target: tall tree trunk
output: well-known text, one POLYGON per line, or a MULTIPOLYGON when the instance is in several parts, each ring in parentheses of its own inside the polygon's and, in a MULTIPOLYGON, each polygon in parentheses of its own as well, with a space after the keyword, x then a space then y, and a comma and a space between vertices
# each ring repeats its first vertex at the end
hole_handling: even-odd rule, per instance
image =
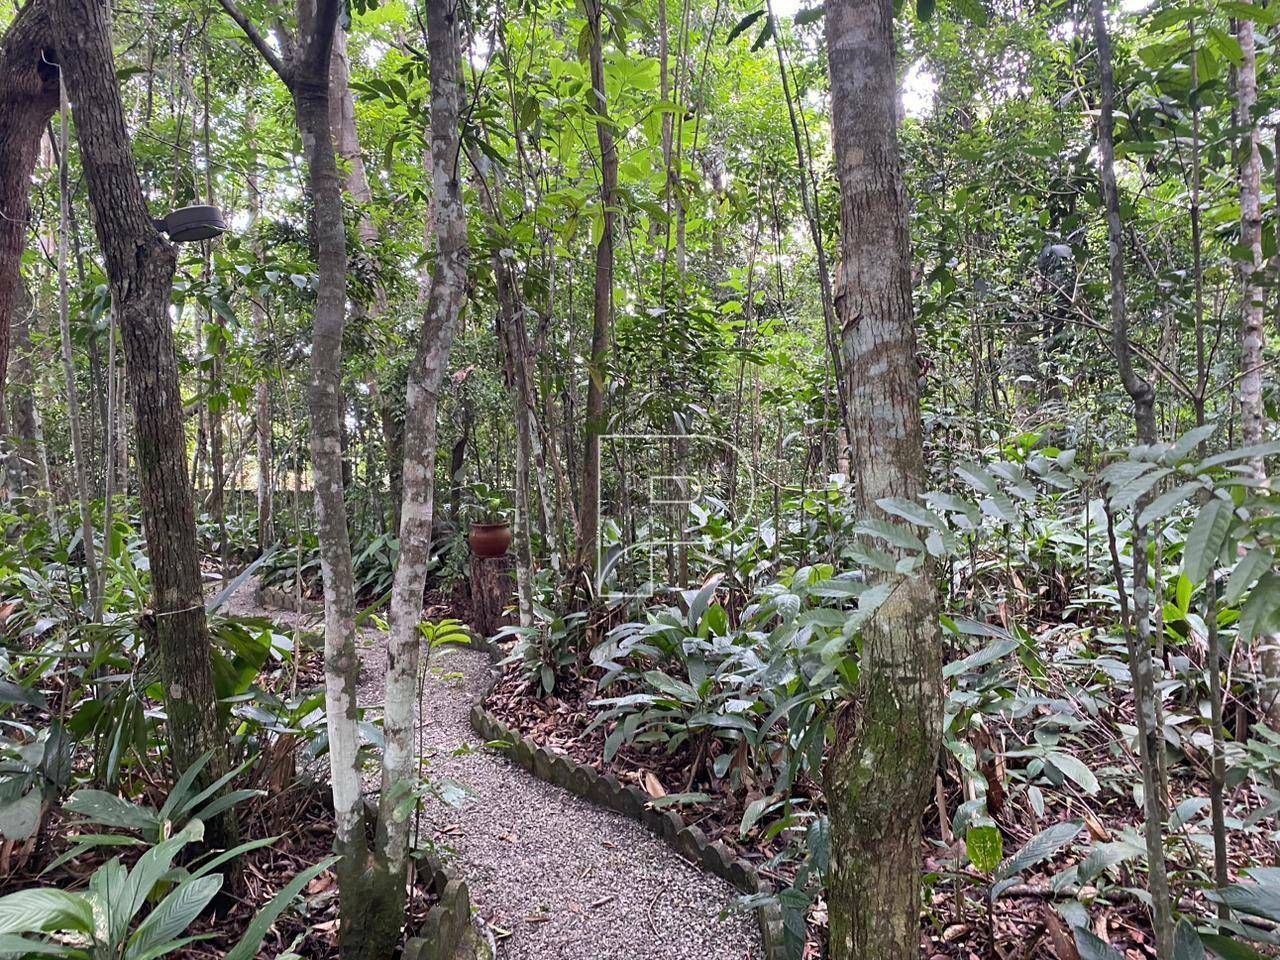
MULTIPOLYGON (((272 526, 274 499, 274 467, 272 447, 272 429, 270 390, 270 378, 265 374, 260 376, 255 385, 254 421, 257 467, 256 507, 258 548, 261 553, 274 541, 272 526)), ((253 297, 251 307, 254 336, 260 351, 265 350, 270 342, 266 309, 260 297, 253 297)), ((256 170, 256 141, 254 162, 249 168, 249 193, 254 227, 259 225, 261 214, 261 202, 256 170)), ((252 116, 248 122, 251 127, 257 124, 252 116)), ((257 252, 260 257, 262 252, 259 239, 257 252)))
POLYGON ((490 225, 490 259, 494 274, 498 313, 497 319, 499 346, 504 363, 504 377, 511 397, 516 450, 514 492, 517 599, 521 627, 530 627, 533 622, 532 581, 533 577, 532 540, 532 521, 530 491, 534 451, 532 386, 528 374, 528 339, 524 324, 526 312, 512 258, 505 254, 504 234, 506 227, 498 199, 501 183, 496 170, 490 170, 486 158, 472 150, 470 157, 478 183, 478 193, 487 212, 490 225))
MULTIPOLYGON (((842 256, 835 290, 850 411, 853 479, 860 511, 869 516, 881 513, 875 504, 884 497, 917 498, 925 483, 916 340, 912 308, 908 218, 898 146, 892 0, 828 0, 826 19, 836 165, 841 191, 842 256)), ((911 575, 870 574, 873 581, 893 583, 893 591, 863 629, 861 672, 856 697, 838 710, 834 745, 824 778, 831 812, 830 939, 833 960, 905 960, 918 957, 921 816, 930 792, 941 735, 943 695, 936 589, 928 564, 911 575)))
MULTIPOLYGON (((1262 443, 1266 421, 1263 393, 1263 372, 1266 341, 1265 312, 1265 261, 1263 256, 1261 187, 1262 165, 1255 112, 1258 94, 1255 22, 1241 19, 1238 23, 1238 37, 1242 54, 1238 73, 1237 110, 1240 123, 1247 128, 1246 146, 1240 158, 1241 243, 1249 252, 1249 259, 1240 262, 1242 314, 1240 368, 1241 440, 1245 446, 1262 443)), ((1263 686, 1259 708, 1271 730, 1280 730, 1280 635, 1263 635, 1258 643, 1263 686)), ((1248 461, 1256 480, 1266 483, 1268 478, 1264 458, 1256 457, 1248 461)))
POLYGON ((304 144, 318 250, 318 286, 313 318, 311 377, 309 389, 310 444, 325 607, 326 708, 336 825, 336 851, 343 855, 340 874, 342 956, 351 957, 378 956, 372 951, 371 922, 378 919, 361 905, 368 891, 364 880, 366 852, 356 721, 359 660, 355 645, 355 598, 350 541, 344 500, 343 403, 341 376, 342 339, 345 325, 347 256, 341 181, 335 160, 329 123, 329 56, 337 20, 337 2, 323 0, 314 7, 306 0, 297 3, 300 52, 290 81, 296 120, 304 144))
POLYGON ((10 495, 30 500, 49 493, 49 470, 40 416, 34 393, 33 347, 30 332, 35 310, 24 285, 19 288, 19 298, 13 316, 9 387, 6 409, 12 449, 7 465, 7 479, 10 495))
POLYGON ((70 327, 68 263, 67 259, 72 199, 70 195, 69 160, 69 134, 70 112, 64 88, 62 96, 59 147, 59 193, 58 284, 60 344, 72 455, 72 466, 75 478, 85 568, 95 619, 100 618, 102 611, 100 586, 98 579, 96 548, 83 430, 70 327))
POLYGON ((609 120, 603 54, 603 3, 599 0, 586 0, 588 27, 591 32, 589 55, 591 78, 589 97, 591 113, 597 116, 596 130, 600 156, 600 198, 603 226, 596 246, 591 353, 588 369, 588 388, 585 415, 580 508, 578 512, 577 568, 594 575, 597 560, 600 495, 600 437, 605 428, 605 398, 606 360, 610 345, 613 303, 614 237, 617 202, 618 161, 613 129, 609 120))
POLYGON ((31 178, 38 154, 41 132, 59 105, 59 75, 52 56, 44 55, 54 46, 49 0, 30 0, 18 13, 0 43, 0 392, 4 388, 8 360, 10 328, 21 286, 21 261, 28 227, 31 178))
MULTIPOLYGON (((185 438, 179 378, 167 304, 176 260, 173 248, 156 232, 142 193, 127 133, 112 56, 108 4, 102 0, 57 0, 53 13, 68 93, 75 106, 75 121, 95 224, 119 318, 136 419, 140 493, 153 585, 153 611, 146 613, 146 625, 154 639, 164 695, 170 753, 176 769, 184 770, 207 752, 213 755, 197 780, 206 785, 226 771, 225 736, 218 719, 201 582, 192 492, 185 464, 185 438)), ((229 811, 208 824, 211 844, 225 848, 236 842, 235 816, 229 811)))
MULTIPOLYGON (((330 66, 330 124, 337 154, 343 160, 346 170, 345 189, 359 207, 358 235, 364 245, 375 245, 381 241, 381 230, 372 217, 373 196, 364 162, 356 124, 354 96, 350 86, 350 67, 345 30, 336 31, 330 66)), ((369 373, 365 381, 379 415, 389 497, 391 504, 392 531, 398 534, 402 496, 401 481, 403 465, 403 425, 373 373, 369 373)), ((379 282, 373 292, 373 302, 367 309, 375 321, 387 313, 389 306, 385 288, 379 282)))
POLYGON ((344 500, 343 409, 341 374, 342 341, 346 318, 347 248, 342 206, 342 185, 335 159, 330 123, 329 69, 340 4, 337 0, 297 0, 296 33, 277 45, 288 53, 284 59, 233 0, 219 2, 292 93, 295 118, 307 160, 307 185, 313 202, 312 215, 318 250, 318 285, 314 310, 309 395, 310 439, 315 507, 324 591, 326 720, 329 737, 331 786, 335 812, 335 849, 342 857, 338 867, 340 898, 340 947, 343 958, 377 958, 380 941, 369 933, 382 927, 382 916, 369 902, 368 849, 365 833, 357 732, 359 661, 355 645, 355 598, 350 541, 344 500))
MULTIPOLYGON (((1144 789, 1144 825, 1157 951, 1160 960, 1170 960, 1173 949, 1173 926, 1162 833, 1165 813, 1163 796, 1157 776, 1156 752, 1164 749, 1164 740, 1156 720, 1156 695, 1152 665, 1151 608, 1148 569, 1149 529, 1136 521, 1148 499, 1144 497, 1137 502, 1131 536, 1132 570, 1132 601, 1125 630, 1136 705, 1136 716, 1144 789)), ((1123 384, 1133 403, 1137 444, 1150 446, 1157 441, 1154 388, 1133 368, 1127 313, 1123 228, 1115 170, 1114 117, 1115 90, 1111 48, 1103 0, 1091 0, 1091 12, 1098 51, 1100 82, 1100 112, 1098 124, 1100 180, 1108 230, 1112 345, 1123 384)), ((1112 537, 1113 562, 1119 579, 1119 564, 1112 537)))
POLYGON ((385 743, 379 825, 380 865, 389 877, 399 914, 403 914, 406 864, 411 819, 394 813, 415 777, 417 756, 414 745, 423 592, 430 559, 440 393, 466 291, 469 256, 466 215, 459 175, 461 80, 457 31, 461 7, 459 0, 439 0, 426 5, 431 99, 431 142, 437 254, 420 337, 407 380, 399 551, 392 588, 384 726, 385 743))

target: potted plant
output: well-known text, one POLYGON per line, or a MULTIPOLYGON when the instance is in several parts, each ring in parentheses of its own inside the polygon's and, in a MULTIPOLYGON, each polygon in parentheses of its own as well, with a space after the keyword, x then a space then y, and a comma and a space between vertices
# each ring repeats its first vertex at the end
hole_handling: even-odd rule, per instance
POLYGON ((483 484, 476 484, 472 491, 473 497, 467 505, 469 517, 468 542, 473 553, 480 558, 496 558, 505 555, 511 544, 512 538, 508 504, 502 495, 483 484))

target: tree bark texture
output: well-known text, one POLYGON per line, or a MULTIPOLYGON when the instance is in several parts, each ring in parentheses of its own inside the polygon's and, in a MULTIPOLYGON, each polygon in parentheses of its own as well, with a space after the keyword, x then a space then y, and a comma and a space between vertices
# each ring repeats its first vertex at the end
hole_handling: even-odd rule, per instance
POLYGON ((341 947, 343 957, 368 956, 379 911, 366 909, 369 890, 362 880, 367 864, 356 720, 359 661, 355 645, 355 598, 350 541, 345 507, 342 438, 344 405, 341 384, 342 339, 346 320, 347 249, 342 206, 342 184, 335 158, 330 126, 329 67, 338 10, 337 0, 299 1, 295 58, 286 73, 307 163, 308 186, 313 200, 314 233, 318 244, 318 285, 313 317, 311 373, 309 388, 310 446, 324 594, 326 715, 329 734, 331 776, 336 826, 335 848, 344 858, 340 867, 341 947))
POLYGON ((603 3, 599 0, 586 0, 591 38, 589 56, 592 84, 589 92, 590 112, 597 116, 596 129, 600 158, 600 200, 602 208, 603 227, 596 246, 591 351, 588 372, 589 377, 585 415, 582 472, 578 518, 577 568, 594 574, 597 560, 599 519, 600 437, 605 429, 605 397, 606 361, 610 346, 613 303, 614 235, 617 205, 618 160, 613 129, 609 121, 603 53, 603 3))
POLYGON ((385 746, 379 826, 380 851, 400 894, 399 908, 403 910, 404 875, 412 818, 393 814, 404 790, 414 780, 418 759, 414 744, 421 637, 419 631, 426 575, 430 564, 437 446, 439 397, 466 294, 470 254, 459 169, 461 86, 458 34, 461 5, 457 0, 435 0, 427 5, 428 56, 431 93, 431 153, 437 253, 416 353, 409 370, 406 390, 399 551, 392 589, 384 722, 385 746))
POLYGON ((18 299, 13 315, 9 387, 6 407, 11 450, 7 465, 7 480, 10 496, 31 500, 49 492, 49 471, 41 421, 34 393, 33 347, 30 332, 35 313, 25 286, 20 286, 18 299))
POLYGON ((41 133, 59 105, 59 81, 49 0, 30 0, 19 12, 0 42, 0 392, 5 386, 9 349, 9 335, 22 281, 20 268, 28 225, 31 178, 38 155, 41 133))
MULTIPOLYGON (((881 515, 876 502, 886 497, 917 498, 925 481, 906 206, 897 136, 892 0, 829 0, 826 18, 836 164, 841 191, 842 257, 837 275, 836 302, 850 411, 853 478, 859 507, 865 515, 881 515)), ((918 957, 921 816, 930 793, 941 736, 943 694, 936 589, 928 566, 906 576, 870 575, 872 581, 889 582, 893 591, 865 627, 858 692, 838 710, 835 742, 824 773, 831 814, 830 943, 833 960, 905 960, 918 957)))
POLYGON ((102 615, 100 585, 98 579, 96 549, 79 394, 76 381, 69 312, 68 245, 70 230, 71 203, 69 173, 69 109, 64 88, 62 94, 59 148, 59 204, 60 212, 58 246, 58 286, 60 342, 72 459, 81 529, 81 543, 95 620, 102 615))
MULTIPOLYGON (((1144 787, 1144 826, 1157 953, 1161 960, 1172 958, 1174 931, 1162 836, 1165 813, 1162 787, 1156 774, 1158 752, 1165 748, 1156 715, 1156 693, 1152 662, 1151 605, 1148 571, 1148 529, 1135 521, 1148 500, 1144 496, 1136 505, 1131 537, 1132 569, 1132 607, 1126 634, 1134 692, 1140 756, 1144 787)), ((1133 367, 1128 325, 1124 255, 1124 235, 1115 170, 1114 124, 1115 87, 1111 49, 1103 0, 1091 0, 1091 12, 1098 52, 1100 87, 1100 109, 1098 127, 1100 181, 1108 231, 1112 344, 1123 384, 1133 403, 1137 443, 1143 446, 1156 443, 1155 390, 1133 367)), ((1114 565, 1119 570, 1118 556, 1114 565)))
MULTIPOLYGON (((112 55, 108 4, 102 0, 57 0, 53 17, 69 97, 72 103, 94 219, 119 320, 135 413, 140 495, 152 577, 154 610, 148 614, 164 690, 170 751, 176 769, 184 770, 208 751, 214 758, 203 769, 200 781, 208 783, 226 771, 225 738, 219 722, 210 661, 210 643, 204 607, 192 493, 185 462, 186 445, 179 379, 167 304, 176 260, 174 250, 155 230, 142 193, 127 132, 112 55)), ((209 841, 218 847, 235 843, 235 817, 229 812, 209 825, 209 841)))
MULTIPOLYGON (((1244 446, 1263 443, 1266 420, 1263 393, 1263 373, 1266 342, 1265 310, 1266 292, 1264 284, 1266 269, 1262 239, 1262 163, 1255 114, 1258 93, 1255 24, 1250 20, 1239 20, 1237 29, 1243 59, 1238 71, 1238 111, 1240 123, 1247 127, 1246 147, 1241 156, 1240 175, 1241 242, 1249 251, 1249 259, 1240 263, 1242 311, 1240 370, 1241 439, 1244 446)), ((1258 706, 1271 730, 1280 730, 1280 635, 1262 635, 1257 642, 1263 685, 1258 706)), ((1264 458, 1256 457, 1249 462, 1255 478, 1265 482, 1267 474, 1264 458)))

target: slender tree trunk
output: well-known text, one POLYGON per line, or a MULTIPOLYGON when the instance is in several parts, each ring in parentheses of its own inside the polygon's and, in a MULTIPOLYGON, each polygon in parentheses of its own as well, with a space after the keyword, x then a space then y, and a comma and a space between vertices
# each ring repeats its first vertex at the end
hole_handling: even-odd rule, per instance
MULTIPOLYGON (((156 232, 144 200, 128 138, 112 56, 108 5, 102 0, 59 0, 54 7, 54 18, 68 94, 75 105, 76 127, 97 231, 117 311, 135 410, 141 499, 153 585, 153 609, 144 616, 158 659, 166 711, 170 753, 176 770, 184 770, 207 752, 213 755, 197 781, 207 784, 226 771, 225 736, 218 718, 201 581, 191 485, 186 472, 184 427, 179 379, 167 304, 176 260, 173 248, 156 232)), ((208 825, 207 839, 215 846, 230 847, 236 840, 235 816, 229 811, 208 825)))
POLYGON ((77 494, 85 568, 95 620, 101 617, 102 609, 97 564, 96 547, 80 406, 71 337, 67 262, 71 204, 69 172, 69 134, 70 110, 64 87, 62 96, 59 150, 60 224, 58 246, 59 323, 61 352, 72 454, 72 463, 77 494))
POLYGON ((342 338, 346 319, 346 244, 340 184, 329 127, 328 58, 337 12, 328 20, 320 11, 305 14, 306 0, 297 5, 305 25, 298 30, 307 48, 291 85, 297 121, 308 162, 308 181, 314 204, 315 231, 319 244, 317 297, 313 319, 311 377, 309 392, 311 458, 325 607, 326 708, 336 826, 336 849, 344 858, 340 875, 342 956, 367 956, 370 914, 356 907, 368 893, 361 879, 366 853, 356 721, 359 660, 355 645, 355 601, 351 551, 344 499, 344 463, 342 447, 343 397, 341 379, 342 338))
POLYGON ((532 430, 526 366, 527 356, 524 350, 523 315, 517 284, 510 263, 505 261, 496 245, 492 256, 499 306, 499 338, 506 368, 505 373, 512 400, 516 452, 514 493, 517 590, 519 617, 522 626, 529 627, 533 622, 532 580, 534 575, 532 555, 532 516, 530 508, 530 490, 532 451, 532 430))
MULTIPOLYGON (((916 498, 924 489, 925 473, 912 300, 908 218, 898 146, 892 0, 828 0, 826 20, 836 164, 841 191, 842 258, 837 276, 836 298, 851 414, 854 484, 862 513, 873 516, 882 497, 916 498)), ((837 712, 836 739, 824 773, 831 814, 830 941, 833 960, 905 960, 918 957, 921 816, 930 794, 941 733, 943 690, 936 590, 928 564, 913 574, 891 577, 871 573, 873 580, 893 583, 893 592, 865 626, 858 694, 837 712)))
MULTIPOLYGON (((381 230, 372 217, 373 196, 363 158, 356 125, 354 96, 350 86, 350 67, 345 30, 336 31, 330 66, 330 124, 338 156, 343 160, 346 170, 345 189, 359 207, 358 233, 363 244, 371 246, 381 242, 381 230)), ((400 521, 401 481, 403 466, 403 424, 397 425, 397 413, 378 384, 376 376, 370 373, 365 379, 383 427, 381 432, 389 496, 392 503, 392 531, 398 534, 400 521)), ((385 288, 379 283, 373 291, 373 302, 368 307, 369 314, 375 321, 387 313, 389 306, 385 288)))
POLYGON ((40 416, 35 399, 33 349, 30 332, 34 316, 34 308, 23 285, 19 291, 19 300, 13 313, 12 344, 7 410, 8 424, 13 448, 7 464, 7 479, 10 495, 30 500, 47 495, 49 488, 49 470, 40 416))
POLYGON ((318 283, 313 318, 311 373, 308 395, 314 499, 324 592, 326 709, 332 793, 335 811, 335 849, 343 857, 338 869, 340 896, 340 947, 343 958, 375 958, 380 942, 369 933, 382 926, 380 911, 370 908, 357 728, 359 660, 355 644, 355 598, 350 541, 344 499, 342 343, 346 320, 347 247, 342 205, 342 184, 336 163, 330 121, 330 60, 340 9, 339 0, 297 0, 296 33, 277 45, 287 52, 283 58, 233 0, 219 2, 290 91, 307 165, 307 185, 311 196, 314 232, 318 248, 318 283))
MULTIPOLYGON (((1237 108, 1240 123, 1247 128, 1246 145, 1240 156, 1241 244, 1249 250, 1249 259, 1240 262, 1242 314, 1240 369, 1241 441, 1246 446, 1263 443, 1266 421, 1266 413, 1263 400, 1263 372, 1266 341, 1265 312, 1266 290, 1264 286, 1266 263, 1263 255, 1261 185, 1262 167, 1256 111, 1258 92, 1255 22, 1241 19, 1237 28, 1242 57, 1238 71, 1237 108)), ((1259 707, 1271 730, 1280 730, 1280 635, 1264 635, 1257 641, 1263 683, 1259 707)), ((1268 481, 1265 461, 1261 456, 1249 460, 1255 479, 1264 483, 1268 481)))
MULTIPOLYGON (((1156 752, 1163 749, 1163 738, 1156 722, 1154 679, 1151 652, 1150 598, 1147 555, 1148 529, 1136 520, 1145 503, 1145 498, 1136 505, 1131 537, 1132 569, 1132 602, 1125 631, 1133 680, 1144 791, 1145 835, 1158 957, 1163 960, 1173 957, 1173 926, 1163 843, 1164 802, 1157 778, 1156 752)), ((1100 177, 1108 230, 1111 295, 1111 321, 1112 343, 1123 384, 1133 403, 1137 442, 1143 446, 1156 443, 1155 398, 1154 388, 1133 368, 1127 316, 1123 229, 1115 170, 1114 127, 1115 92, 1110 38, 1107 30, 1103 0, 1091 0, 1091 11, 1098 50, 1100 81, 1100 113, 1098 125, 1100 177)), ((1118 556, 1112 558, 1119 577, 1118 556)))
POLYGON ((398 916, 403 916, 406 862, 411 818, 396 811, 414 780, 418 758, 414 746, 423 594, 430 558, 437 442, 439 397, 466 291, 469 256, 466 216, 459 176, 460 123, 460 61, 457 36, 461 6, 457 0, 441 0, 427 4, 431 114, 433 191, 437 206, 436 229, 437 255, 420 338, 407 380, 400 546, 392 588, 384 728, 385 741, 379 825, 380 868, 387 873, 398 916))
MULTIPOLYGON (((256 509, 257 521, 257 539, 259 551, 265 551, 273 541, 272 522, 274 499, 274 468, 272 448, 272 429, 270 394, 270 377, 261 375, 255 385, 254 420, 257 467, 256 509)), ((260 351, 266 351, 270 342, 266 309, 260 298, 255 296, 252 300, 251 307, 254 337, 260 351)), ((258 226, 261 215, 261 201, 256 168, 257 160, 255 140, 254 163, 250 166, 248 190, 254 226, 258 226)), ((249 122, 250 127, 256 126, 256 118, 251 116, 249 122)), ((263 255, 259 242, 258 255, 263 255)))
POLYGON ((589 378, 585 415, 580 508, 578 512, 577 568, 589 574, 594 573, 597 561, 600 487, 600 437, 605 429, 605 399, 606 361, 609 350, 613 308, 614 234, 616 217, 618 161, 613 130, 609 120, 603 54, 603 3, 599 0, 586 0, 588 27, 591 32, 589 56, 591 76, 590 112, 598 117, 596 130, 601 159, 600 170, 600 197, 603 225, 596 247, 591 352, 588 374, 589 378))

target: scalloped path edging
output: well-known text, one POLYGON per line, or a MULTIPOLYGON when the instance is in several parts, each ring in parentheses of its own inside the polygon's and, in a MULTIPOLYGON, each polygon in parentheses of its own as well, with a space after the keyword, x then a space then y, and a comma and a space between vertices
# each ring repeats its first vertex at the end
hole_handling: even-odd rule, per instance
MULTIPOLYGON (((676 810, 653 808, 647 794, 636 786, 624 786, 611 774, 601 775, 592 767, 578 763, 569 756, 544 748, 511 727, 487 709, 484 702, 496 681, 496 675, 474 701, 469 717, 473 729, 489 742, 505 742, 514 761, 541 780, 554 784, 601 807, 640 822, 656 837, 660 838, 681 856, 729 884, 744 896, 772 892, 770 882, 761 879, 752 863, 737 857, 721 840, 709 841, 698 826, 687 823, 676 810)), ((754 909, 764 956, 767 960, 788 960, 780 904, 771 900, 754 909)), ((501 649, 486 640, 483 645, 494 662, 502 658, 501 649)))
MULTIPOLYGON (((503 752, 485 748, 469 723, 472 706, 491 686, 490 658, 481 650, 447 647, 434 653, 423 686, 420 746, 431 778, 451 778, 474 794, 458 808, 430 801, 423 812, 423 838, 454 857, 469 889, 471 904, 496 938, 498 960, 774 960, 777 954, 765 954, 755 919, 736 905, 740 894, 728 883, 689 862, 637 822, 529 774, 503 752)), ((386 648, 376 631, 362 631, 360 649, 363 664, 360 700, 367 708, 381 704, 386 648)), ((237 593, 252 597, 255 584, 237 593)))

